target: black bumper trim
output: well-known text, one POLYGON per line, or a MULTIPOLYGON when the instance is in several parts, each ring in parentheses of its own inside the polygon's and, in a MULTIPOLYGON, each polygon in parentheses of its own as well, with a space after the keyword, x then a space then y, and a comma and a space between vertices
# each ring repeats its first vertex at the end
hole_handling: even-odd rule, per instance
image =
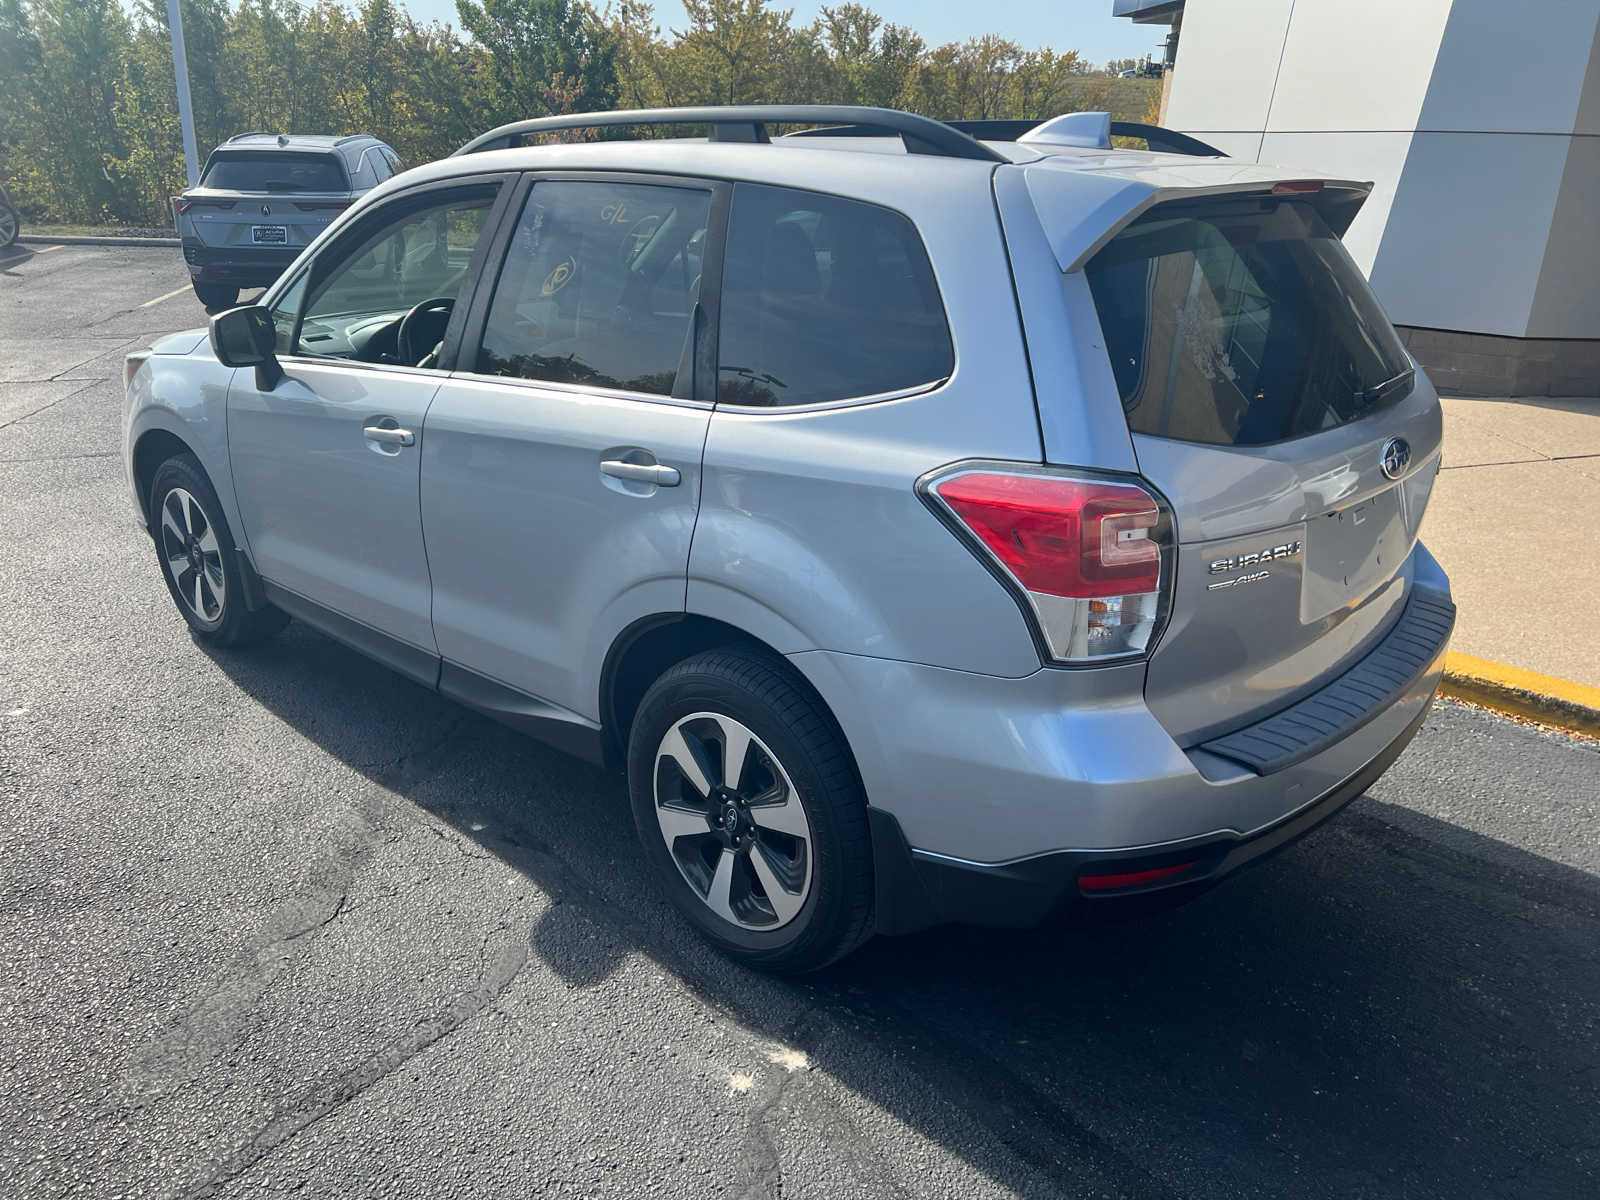
POLYGON ((274 282, 299 255, 305 247, 223 247, 209 246, 192 238, 184 238, 183 243, 184 257, 192 278, 204 282, 219 282, 234 283, 244 287, 266 286, 274 282))
POLYGON ((1062 851, 999 865, 976 864, 911 850, 894 815, 869 806, 868 812, 876 872, 876 929, 883 934, 906 934, 949 922, 999 927, 1030 927, 1052 919, 1084 922, 1165 908, 1196 896, 1235 871, 1287 847, 1363 793, 1394 763, 1420 729, 1432 704, 1432 695, 1419 714, 1394 740, 1349 779, 1277 823, 1248 836, 1212 835, 1162 846, 1111 851, 1062 851), (1142 870, 1189 862, 1195 865, 1182 874, 1141 887, 1091 895, 1079 890, 1080 875, 1142 870))
POLYGON ((1246 766, 1263 776, 1285 769, 1321 752, 1383 712, 1423 674, 1449 640, 1457 609, 1448 597, 1415 589, 1395 626, 1362 660, 1316 692, 1260 721, 1204 743, 1198 748, 1246 766))

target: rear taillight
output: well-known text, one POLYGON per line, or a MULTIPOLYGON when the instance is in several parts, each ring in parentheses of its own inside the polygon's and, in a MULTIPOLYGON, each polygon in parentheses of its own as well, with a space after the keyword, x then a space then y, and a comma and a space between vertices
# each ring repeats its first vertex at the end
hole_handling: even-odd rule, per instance
POLYGON ((191 201, 181 196, 172 196, 171 203, 175 217, 181 216, 188 211, 191 201))
POLYGON ((1156 498, 1140 485, 1018 465, 1014 468, 987 464, 935 474, 918 485, 923 495, 967 543, 1005 580, 1030 612, 1049 656, 1057 662, 1078 663, 1141 655, 1152 647, 1170 571, 1170 522, 1156 498))

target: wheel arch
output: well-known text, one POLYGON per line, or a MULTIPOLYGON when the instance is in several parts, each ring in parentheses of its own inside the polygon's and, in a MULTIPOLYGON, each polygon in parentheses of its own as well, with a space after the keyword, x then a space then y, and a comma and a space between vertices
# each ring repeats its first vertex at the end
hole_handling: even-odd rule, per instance
POLYGON ((156 472, 162 463, 175 456, 187 453, 199 460, 193 448, 179 436, 164 427, 156 426, 144 431, 134 444, 131 456, 131 468, 136 488, 138 503, 147 531, 151 531, 150 493, 156 472))
POLYGON ((660 613, 634 621, 615 638, 601 670, 599 703, 606 764, 618 766, 625 762, 628 735, 638 707, 652 683, 673 665, 703 651, 719 648, 742 648, 760 655, 785 673, 823 712, 841 741, 858 781, 860 777, 851 745, 831 707, 807 677, 788 658, 764 640, 728 622, 693 613, 660 613))

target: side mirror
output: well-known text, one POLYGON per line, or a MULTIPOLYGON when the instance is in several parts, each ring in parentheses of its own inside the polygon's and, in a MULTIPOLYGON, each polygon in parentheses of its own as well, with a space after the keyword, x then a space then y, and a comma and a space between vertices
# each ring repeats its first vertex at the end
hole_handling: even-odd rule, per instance
POLYGON ((284 376, 275 354, 276 329, 269 313, 255 304, 231 309, 210 318, 209 336, 213 350, 219 362, 230 367, 255 367, 257 389, 271 391, 284 376))

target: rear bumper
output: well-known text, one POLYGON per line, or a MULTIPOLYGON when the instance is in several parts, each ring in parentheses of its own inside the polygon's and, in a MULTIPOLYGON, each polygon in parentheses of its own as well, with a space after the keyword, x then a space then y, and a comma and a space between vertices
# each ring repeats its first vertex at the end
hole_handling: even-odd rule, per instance
POLYGON ((191 277, 195 282, 236 284, 241 287, 263 287, 272 284, 305 248, 297 246, 280 248, 256 247, 209 247, 195 238, 183 238, 183 252, 191 277))
POLYGON ((1412 588, 1407 612, 1376 647, 1322 690, 1250 727, 1261 741, 1231 736, 1186 749, 1176 743, 1143 702, 1143 664, 1083 671, 1042 670, 1021 679, 1006 679, 824 652, 791 655, 836 714, 851 744, 872 809, 880 930, 903 933, 946 921, 1025 926, 1059 912, 1080 914, 1169 902, 1200 891, 1240 866, 1291 841, 1361 793, 1398 756, 1419 727, 1438 688, 1453 618, 1448 579, 1420 543, 1406 567, 1412 588), (1083 876, 1157 871, 1182 864, 1184 870, 1113 888, 1086 890, 1083 876))
POLYGON ((1274 825, 1246 836, 1219 834, 1166 845, 1110 851, 1061 851, 1000 865, 979 864, 911 850, 892 814, 869 808, 872 842, 878 878, 876 926, 880 933, 909 933, 949 922, 998 927, 1027 927, 1053 920, 1085 922, 1131 916, 1180 904, 1208 889, 1232 873, 1289 846, 1359 796, 1393 764, 1420 729, 1432 700, 1386 748, 1350 779, 1274 825), (1089 890, 1082 879, 1149 876, 1148 881, 1104 890, 1089 890))

